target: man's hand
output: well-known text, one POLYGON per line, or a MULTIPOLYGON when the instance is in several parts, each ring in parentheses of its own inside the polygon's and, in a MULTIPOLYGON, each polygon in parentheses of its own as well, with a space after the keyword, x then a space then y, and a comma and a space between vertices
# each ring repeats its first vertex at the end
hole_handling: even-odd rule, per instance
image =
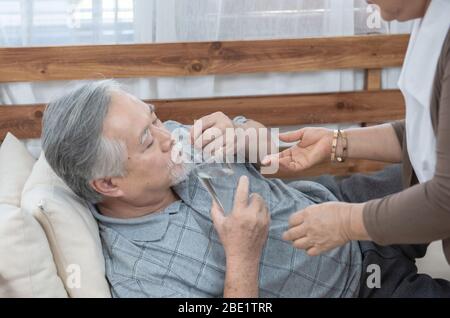
POLYGON ((270 215, 261 196, 254 194, 249 195, 249 182, 247 176, 241 177, 236 191, 233 209, 229 215, 225 216, 219 206, 214 202, 211 211, 213 221, 225 250, 227 260, 239 262, 254 262, 258 263, 262 250, 267 238, 270 221, 270 215))
POLYGON ((259 263, 263 247, 267 239, 270 220, 270 215, 263 200, 259 195, 255 194, 248 196, 249 192, 249 182, 247 177, 244 176, 240 178, 236 192, 234 205, 233 209, 229 215, 225 216, 222 211, 214 201, 211 211, 212 220, 217 231, 224 248, 226 257, 226 269, 224 293, 224 297, 258 297, 258 283, 259 263))
POLYGON ((237 152, 236 145, 237 145, 234 124, 232 120, 222 112, 215 112, 215 113, 208 115, 196 120, 190 131, 191 138, 191 142, 197 149, 202 149, 204 154, 208 156, 217 156, 219 157, 225 155, 233 155, 237 152))
POLYGON ((245 158, 252 163, 259 164, 263 157, 276 151, 278 151, 278 147, 272 141, 270 132, 265 126, 258 122, 250 119, 244 124, 240 125, 235 125, 231 119, 222 112, 217 112, 196 120, 190 131, 191 139, 191 143, 198 149, 202 149, 203 153, 208 157, 213 156, 219 159, 223 159, 238 155, 238 158, 245 158), (261 135, 261 130, 267 132, 261 135))

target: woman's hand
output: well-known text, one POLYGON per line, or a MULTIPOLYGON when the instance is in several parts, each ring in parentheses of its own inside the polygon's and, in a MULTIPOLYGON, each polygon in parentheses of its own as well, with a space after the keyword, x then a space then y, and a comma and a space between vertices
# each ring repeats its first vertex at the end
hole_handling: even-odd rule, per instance
POLYGON ((211 211, 212 220, 224 247, 227 260, 227 263, 231 262, 241 264, 258 264, 259 262, 262 250, 267 238, 270 221, 270 215, 262 198, 257 194, 253 194, 249 196, 249 182, 247 176, 241 177, 236 191, 234 205, 233 209, 229 215, 225 216, 222 211, 214 201, 211 211))
POLYGON ((278 160, 279 167, 295 172, 307 169, 315 165, 323 162, 327 160, 331 157, 331 152, 333 136, 333 131, 325 128, 316 128, 309 127, 294 131, 279 135, 279 140, 286 142, 293 142, 298 141, 297 144, 277 154, 271 155, 263 159, 262 165, 268 165, 278 160))
POLYGON ((306 250, 307 254, 311 256, 316 256, 322 253, 343 245, 351 240, 366 240, 370 239, 365 229, 363 222, 362 213, 364 204, 353 204, 337 202, 328 202, 322 204, 312 205, 304 209, 293 214, 289 220, 289 228, 283 235, 283 239, 291 241, 295 248, 306 250))

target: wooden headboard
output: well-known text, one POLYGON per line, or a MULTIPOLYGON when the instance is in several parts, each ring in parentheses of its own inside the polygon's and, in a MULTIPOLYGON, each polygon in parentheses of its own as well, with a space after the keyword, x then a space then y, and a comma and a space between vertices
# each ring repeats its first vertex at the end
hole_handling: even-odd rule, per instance
MULTIPOLYGON (((309 94, 293 94, 254 96, 156 100, 147 101, 156 105, 159 118, 163 120, 170 119, 189 124, 199 117, 220 110, 230 116, 244 115, 268 126, 295 125, 348 122, 369 124, 396 120, 404 117, 404 100, 399 90, 381 90, 381 69, 388 67, 398 67, 402 65, 407 47, 409 35, 370 35, 361 36, 279 40, 172 43, 150 44, 9 48, 0 48, 0 83, 29 82, 115 78, 169 77, 185 76, 228 75, 273 72, 302 72, 347 69, 362 69, 366 71, 364 91, 309 94)), ((6 107, 0 106, 0 142, 9 131, 19 138, 38 138, 41 133, 41 121, 45 105, 13 105, 6 107)), ((324 173, 343 174, 378 170, 383 165, 375 162, 351 160, 341 165, 324 165, 301 175, 316 175, 324 173)))

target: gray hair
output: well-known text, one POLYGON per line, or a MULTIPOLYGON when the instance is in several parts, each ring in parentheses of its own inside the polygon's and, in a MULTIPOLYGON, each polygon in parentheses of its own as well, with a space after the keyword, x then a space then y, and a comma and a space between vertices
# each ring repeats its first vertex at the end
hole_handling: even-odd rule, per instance
POLYGON ((125 166, 127 151, 125 143, 120 140, 111 140, 102 135, 104 121, 107 114, 113 93, 121 91, 119 85, 111 80, 105 80, 83 85, 50 103, 46 108, 43 119, 42 146, 47 161, 56 174, 80 197, 92 203, 102 202, 103 196, 93 189, 89 183, 92 180, 105 177, 113 177, 124 176, 126 172, 125 166))

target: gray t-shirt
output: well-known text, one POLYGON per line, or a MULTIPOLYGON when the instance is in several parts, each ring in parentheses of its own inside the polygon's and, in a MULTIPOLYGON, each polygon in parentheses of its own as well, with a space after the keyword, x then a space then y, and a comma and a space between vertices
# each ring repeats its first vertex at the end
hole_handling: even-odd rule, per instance
MULTIPOLYGON (((193 173, 186 180, 173 188, 181 200, 173 203, 163 211, 132 219, 116 219, 103 216, 93 207, 92 212, 99 222, 100 231, 106 264, 106 273, 114 297, 221 297, 223 293, 225 273, 225 258, 224 251, 210 217, 211 199, 208 193, 193 173)), ((243 175, 248 176, 250 183, 250 191, 258 193, 263 197, 270 211, 271 221, 268 238, 263 251, 260 263, 259 290, 260 297, 357 297, 362 265, 360 248, 357 242, 352 242, 316 257, 310 257, 304 251, 293 248, 291 244, 282 239, 282 233, 287 229, 288 219, 291 214, 312 204, 337 200, 328 190, 319 184, 308 181, 298 181, 289 185, 278 179, 264 178, 252 164, 233 164, 234 175, 226 182, 220 181, 213 185, 233 198, 239 177, 243 175)), ((169 130, 182 127, 180 123, 170 121, 164 123, 169 130)))

